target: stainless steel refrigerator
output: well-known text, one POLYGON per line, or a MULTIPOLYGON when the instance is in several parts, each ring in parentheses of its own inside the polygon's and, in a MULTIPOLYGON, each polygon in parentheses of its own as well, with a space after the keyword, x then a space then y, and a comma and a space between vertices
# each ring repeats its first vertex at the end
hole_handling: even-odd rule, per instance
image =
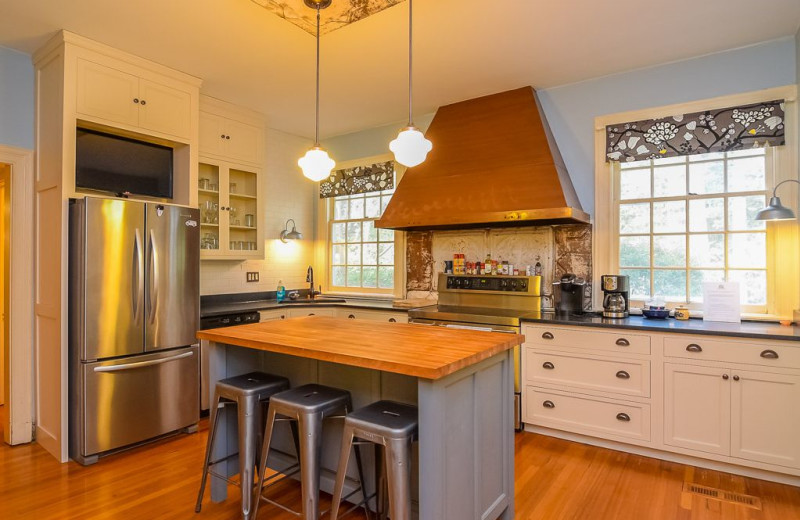
POLYGON ((70 381, 70 457, 84 465, 96 462, 98 456, 181 429, 194 430, 199 419, 199 346, 195 336, 199 322, 199 213, 197 209, 154 203, 88 197, 70 201, 69 323, 70 381))

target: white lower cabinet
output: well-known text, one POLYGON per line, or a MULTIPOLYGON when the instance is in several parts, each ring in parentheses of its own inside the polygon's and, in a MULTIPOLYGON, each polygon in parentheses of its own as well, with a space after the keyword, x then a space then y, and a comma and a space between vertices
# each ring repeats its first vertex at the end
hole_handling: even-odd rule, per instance
POLYGON ((408 323, 408 317, 406 312, 385 311, 377 311, 369 309, 339 308, 337 314, 338 317, 353 319, 363 319, 377 321, 404 323, 408 323))
POLYGON ((328 307, 324 308, 302 307, 304 308, 294 308, 288 309, 287 313, 289 318, 299 317, 306 316, 315 316, 313 315, 321 316, 336 317, 337 309, 328 307))
POLYGON ((269 310, 259 311, 260 317, 261 322, 276 320, 281 320, 289 318, 288 314, 287 309, 276 309, 274 310, 269 310))
POLYGON ((681 365, 664 363, 665 388, 664 405, 664 441, 667 445, 721 455, 728 455, 730 450, 730 391, 729 386, 730 372, 724 368, 681 365))

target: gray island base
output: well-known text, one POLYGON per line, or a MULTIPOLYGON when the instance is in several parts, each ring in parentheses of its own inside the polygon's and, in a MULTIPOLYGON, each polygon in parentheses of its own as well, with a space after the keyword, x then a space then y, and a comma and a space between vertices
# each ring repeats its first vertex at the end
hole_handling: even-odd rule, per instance
MULTIPOLYGON (((292 387, 313 382, 351 391, 355 409, 381 399, 388 399, 417 405, 419 409, 419 442, 415 445, 413 490, 415 518, 422 520, 512 520, 514 515, 513 350, 506 350, 437 379, 429 379, 312 359, 298 355, 281 354, 244 346, 205 341, 209 354, 210 393, 218 380, 257 370, 289 377, 292 387)), ((325 421, 320 490, 332 494, 341 438, 341 420, 325 421)), ((220 413, 221 420, 214 459, 237 452, 236 417, 234 406, 220 413)), ((269 460, 270 468, 276 470, 289 466, 295 459, 288 426, 282 426, 277 427, 269 460)), ((368 494, 374 492, 373 449, 364 449, 364 460, 368 494)), ((227 498, 227 483, 219 478, 211 478, 211 499, 217 503, 227 498)), ((355 467, 351 462, 344 495, 357 488, 355 467)), ((228 475, 234 475, 239 471, 236 457, 227 462, 228 475)), ((358 493, 349 500, 360 501, 358 493)))

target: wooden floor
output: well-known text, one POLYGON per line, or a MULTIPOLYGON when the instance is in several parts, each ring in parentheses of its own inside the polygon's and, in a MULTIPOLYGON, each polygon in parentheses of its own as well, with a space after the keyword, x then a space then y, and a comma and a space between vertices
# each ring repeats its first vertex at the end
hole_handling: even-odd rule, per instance
MULTIPOLYGON (((781 520, 800 519, 800 489, 588 446, 523 432, 516 437, 516 489, 517 519, 635 520, 674 519, 760 519, 781 520), (685 481, 758 496, 762 502, 762 511, 681 493, 685 481)), ((207 494, 201 514, 194 514, 194 507, 206 437, 205 421, 199 434, 183 435, 103 459, 94 466, 82 467, 75 463, 59 464, 36 444, 16 447, 0 446, 0 519, 176 519, 213 520, 239 518, 237 500, 231 497, 223 504, 210 504, 207 494)), ((258 516, 263 520, 293 520, 297 518, 271 506, 264 506, 258 516)), ((288 505, 299 503, 298 486, 288 482, 284 488, 274 490, 288 505)), ((360 519, 364 516, 353 515, 347 518, 360 519)), ((232 497, 239 490, 231 488, 232 497)), ((327 494, 322 505, 327 507, 327 494)))

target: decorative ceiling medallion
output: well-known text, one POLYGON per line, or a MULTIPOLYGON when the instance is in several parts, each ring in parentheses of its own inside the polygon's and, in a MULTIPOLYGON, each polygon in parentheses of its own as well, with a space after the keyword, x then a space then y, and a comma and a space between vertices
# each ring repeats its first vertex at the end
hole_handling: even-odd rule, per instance
MULTIPOLYGON (((325 34, 360 20, 400 3, 405 0, 333 0, 330 6, 321 13, 321 23, 320 30, 321 34, 325 34)), ((316 32, 316 13, 309 11, 304 0, 251 0, 254 2, 306 31, 314 36, 316 32)))

